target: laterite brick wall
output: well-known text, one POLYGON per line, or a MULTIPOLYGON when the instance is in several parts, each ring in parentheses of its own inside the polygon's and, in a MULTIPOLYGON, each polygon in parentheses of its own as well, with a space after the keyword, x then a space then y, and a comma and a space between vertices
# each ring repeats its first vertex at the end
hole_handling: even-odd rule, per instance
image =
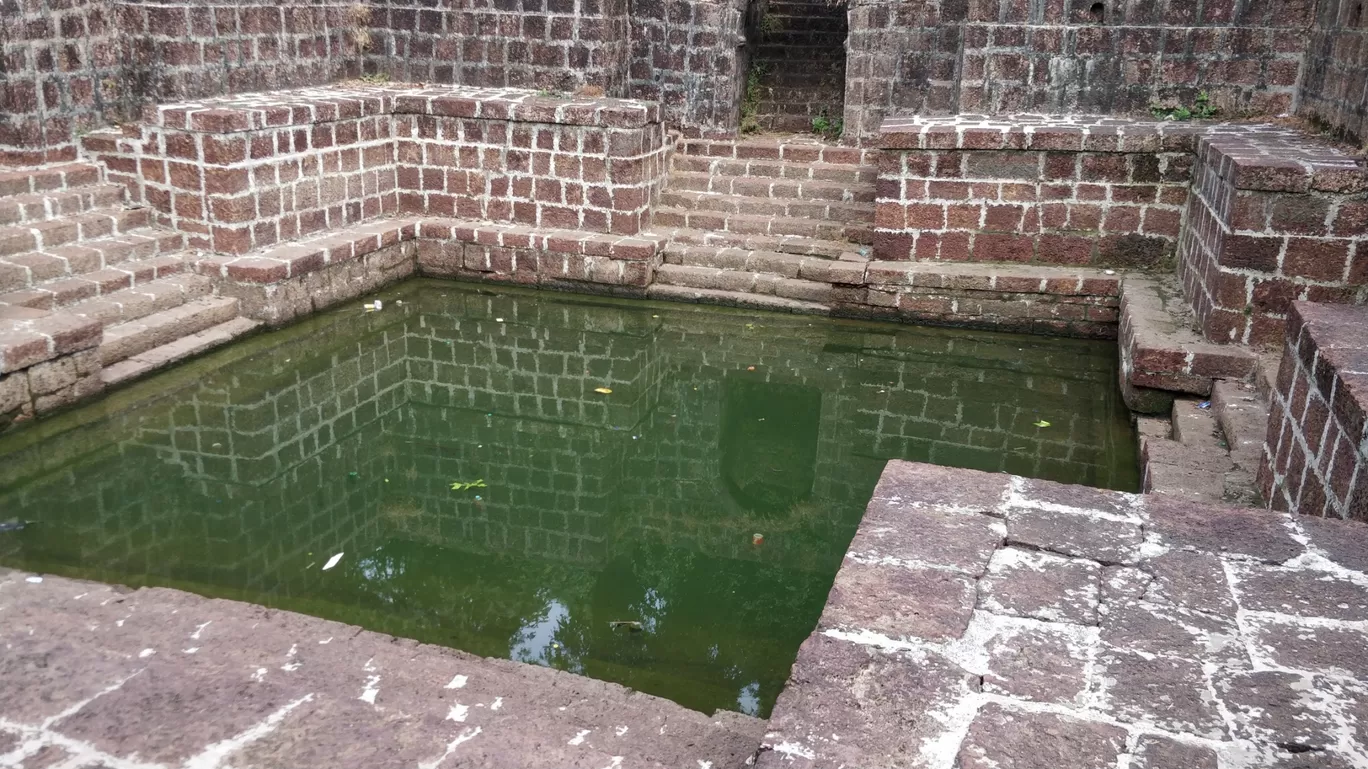
POLYGON ((882 260, 929 260, 1139 267, 1153 267, 1167 262, 1176 250, 1192 168, 1192 135, 1164 129, 1153 122, 1085 118, 1034 122, 1019 115, 1009 121, 970 117, 889 119, 880 132, 881 157, 875 216, 875 256, 882 260))
POLYGON ((110 179, 128 184, 134 199, 154 207, 162 221, 189 235, 191 245, 225 254, 239 254, 397 212, 508 222, 548 228, 633 235, 649 225, 649 207, 658 197, 665 170, 665 135, 655 105, 607 99, 566 100, 539 97, 531 93, 458 88, 413 89, 362 86, 221 99, 151 108, 146 122, 123 137, 89 136, 85 145, 110 168, 110 179))
POLYGON ((1298 112, 1322 122, 1328 127, 1358 141, 1368 141, 1368 8, 1362 0, 1320 0, 1308 44, 1298 112))
POLYGON ((1368 520, 1368 308, 1295 303, 1288 313, 1286 340, 1276 391, 1272 395, 1271 411, 1263 458, 1258 477, 1261 494, 1274 510, 1293 510, 1300 514, 1368 520))
POLYGON ((1303 135, 1265 125, 1237 133, 1214 134, 1202 139, 1197 149, 1197 166, 1180 253, 1178 272, 1203 334, 1210 340, 1267 346, 1280 342, 1289 304, 1295 300, 1357 304, 1368 303, 1368 170, 1354 158, 1307 140, 1303 135))
POLYGON ((612 96, 625 96, 630 40, 626 0, 520 0, 516 2, 458 2, 454 0, 372 0, 367 26, 371 40, 364 53, 366 71, 384 73, 399 81, 476 86, 542 89, 568 93, 584 86, 595 86, 612 96))

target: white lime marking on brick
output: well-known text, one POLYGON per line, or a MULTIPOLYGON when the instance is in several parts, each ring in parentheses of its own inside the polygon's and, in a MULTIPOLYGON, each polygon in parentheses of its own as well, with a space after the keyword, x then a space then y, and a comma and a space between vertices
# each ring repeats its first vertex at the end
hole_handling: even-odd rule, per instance
POLYGON ((469 707, 460 703, 452 705, 445 720, 451 720, 457 722, 464 722, 468 715, 469 707))
POLYGON ((481 727, 473 727, 475 728, 465 730, 448 744, 443 755, 432 761, 428 762, 423 762, 418 765, 420 769, 434 769, 440 764, 458 747, 462 744, 472 739, 483 731, 481 727))
POLYGON ((202 632, 208 625, 212 623, 212 620, 210 620, 198 625, 195 631, 189 637, 194 640, 199 640, 202 632))
POLYGON ((591 730, 580 730, 572 739, 567 742, 568 745, 575 746, 584 743, 585 739, 591 732, 591 730))
POLYGON ((457 689, 462 688, 468 683, 468 676, 457 674, 451 680, 445 687, 447 689, 457 689))

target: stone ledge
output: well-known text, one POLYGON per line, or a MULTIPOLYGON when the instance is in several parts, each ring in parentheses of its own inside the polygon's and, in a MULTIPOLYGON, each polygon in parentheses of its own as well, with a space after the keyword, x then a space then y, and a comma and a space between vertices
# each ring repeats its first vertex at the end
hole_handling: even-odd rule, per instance
MULTIPOLYGON (((1247 348, 1206 342, 1193 331, 1180 323, 1165 306, 1166 298, 1159 280, 1131 274, 1122 284, 1120 321, 1123 377, 1134 387, 1209 395, 1214 379, 1243 379, 1252 375, 1258 357, 1247 348)), ((1169 299, 1176 301, 1178 296, 1176 289, 1169 291, 1169 299)))
POLYGON ((1158 121, 1105 116, 1020 114, 987 117, 977 115, 892 117, 885 120, 879 131, 878 146, 885 150, 981 150, 1144 153, 1157 152, 1192 152, 1205 157, 1209 154, 1229 168, 1237 189, 1298 192, 1310 191, 1357 192, 1368 189, 1368 167, 1363 162, 1297 130, 1267 124, 1158 121))
POLYGON ((658 104, 610 98, 556 98, 523 89, 492 89, 458 86, 349 85, 351 84, 220 97, 197 101, 148 107, 143 114, 145 124, 183 131, 224 134, 293 126, 301 126, 380 115, 424 115, 616 128, 637 128, 660 121, 658 104))
POLYGON ((1368 748, 1348 713, 1364 706, 1364 694, 1337 681, 1368 674, 1368 594, 1361 552, 1368 547, 1368 526, 1312 527, 1288 516, 1159 496, 1137 495, 895 460, 888 463, 843 564, 817 630, 806 640, 772 714, 758 768, 844 766, 1113 767, 1131 745, 1147 767, 1290 766, 1299 746, 1312 746, 1326 766, 1351 766, 1368 748), (1295 692, 1304 685, 1316 691, 1314 704, 1295 692))

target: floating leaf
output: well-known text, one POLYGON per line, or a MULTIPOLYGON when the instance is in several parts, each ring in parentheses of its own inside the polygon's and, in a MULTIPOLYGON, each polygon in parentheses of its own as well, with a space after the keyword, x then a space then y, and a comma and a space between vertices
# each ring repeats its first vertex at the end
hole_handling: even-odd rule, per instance
POLYGON ((604 394, 610 394, 613 392, 611 388, 604 387, 600 387, 593 390, 597 393, 604 394))
POLYGON ((477 488, 487 488, 487 484, 481 479, 468 482, 464 482, 456 481, 451 483, 450 488, 454 491, 462 491, 477 488))
POLYGON ((1035 427, 1042 428, 1051 427, 1051 422, 1044 420, 1039 420, 1033 423, 1035 427))

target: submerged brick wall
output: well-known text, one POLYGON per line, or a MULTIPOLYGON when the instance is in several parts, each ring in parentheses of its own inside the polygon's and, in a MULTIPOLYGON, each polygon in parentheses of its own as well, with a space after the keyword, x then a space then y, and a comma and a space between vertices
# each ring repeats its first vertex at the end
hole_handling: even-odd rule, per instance
POLYGON ((1306 54, 1305 71, 1300 92, 1298 112, 1320 121, 1330 128, 1358 141, 1368 141, 1368 9, 1361 0, 1319 0, 1306 54))
POLYGON ((1327 306, 1299 302, 1291 306, 1288 316, 1286 341, 1276 391, 1272 395, 1271 411, 1263 457, 1258 476, 1261 494, 1273 509, 1318 516, 1339 517, 1368 521, 1368 308, 1327 306))

